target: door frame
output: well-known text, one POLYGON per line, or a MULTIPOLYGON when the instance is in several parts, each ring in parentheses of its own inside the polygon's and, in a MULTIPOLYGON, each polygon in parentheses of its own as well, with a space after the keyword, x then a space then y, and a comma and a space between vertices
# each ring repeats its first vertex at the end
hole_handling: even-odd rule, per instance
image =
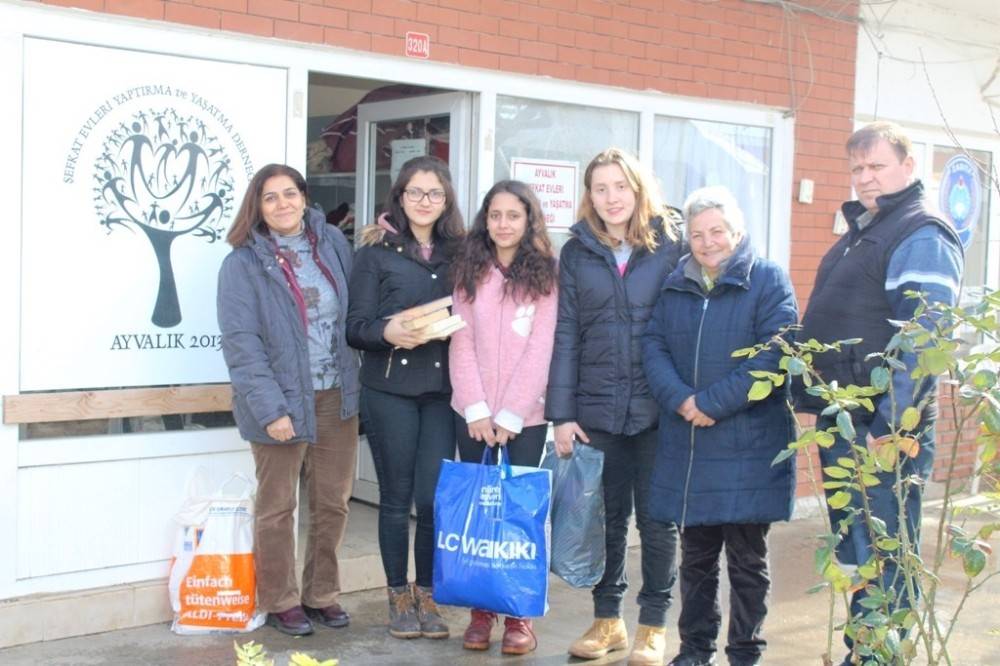
POLYGON ((431 116, 450 114, 449 139, 449 166, 456 195, 456 203, 465 220, 469 220, 469 193, 474 179, 472 153, 472 94, 465 92, 445 93, 359 104, 357 108, 357 134, 355 216, 357 230, 373 222, 372 215, 375 202, 371 201, 373 186, 369 164, 372 153, 371 144, 371 129, 373 123, 384 121, 400 121, 431 116))
MULTIPOLYGON (((360 104, 357 108, 357 139, 355 195, 355 243, 360 237, 360 230, 373 222, 374 201, 370 201, 373 187, 371 162, 372 150, 372 128, 375 123, 383 121, 400 121, 449 114, 449 165, 456 197, 456 205, 466 221, 470 220, 469 207, 471 188, 476 181, 473 171, 473 104, 472 93, 460 92, 446 93, 360 104)), ((367 442, 367 437, 363 434, 359 439, 359 449, 352 497, 378 505, 379 495, 374 463, 367 442)))

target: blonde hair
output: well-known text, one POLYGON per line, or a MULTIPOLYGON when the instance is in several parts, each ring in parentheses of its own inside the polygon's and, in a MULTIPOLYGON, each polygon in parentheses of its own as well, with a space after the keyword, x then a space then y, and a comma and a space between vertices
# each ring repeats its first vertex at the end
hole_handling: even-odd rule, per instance
MULTIPOLYGON (((626 229, 625 241, 635 247, 644 247, 651 252, 655 250, 659 243, 656 230, 651 223, 652 219, 666 215, 666 210, 659 187, 655 180, 633 156, 621 149, 612 147, 603 151, 593 158, 587 167, 584 176, 585 190, 580 204, 578 217, 586 222, 599 241, 608 247, 615 248, 620 242, 608 233, 604 222, 594 209, 590 194, 593 173, 596 168, 615 164, 620 167, 635 195, 635 209, 626 229)), ((663 235, 672 240, 676 240, 675 231, 672 224, 663 223, 663 235)))

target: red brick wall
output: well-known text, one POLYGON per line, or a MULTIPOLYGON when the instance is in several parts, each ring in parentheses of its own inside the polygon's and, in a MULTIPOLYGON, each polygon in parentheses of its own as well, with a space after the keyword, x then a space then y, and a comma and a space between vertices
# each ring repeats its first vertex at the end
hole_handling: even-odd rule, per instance
POLYGON ((942 385, 939 395, 939 414, 936 426, 936 451, 935 466, 932 480, 938 482, 947 482, 949 468, 954 456, 954 467, 951 474, 953 486, 960 486, 975 473, 977 454, 976 437, 978 433, 978 425, 974 415, 970 415, 967 407, 962 406, 955 401, 952 387, 942 385), (957 427, 964 419, 966 427, 960 432, 957 427))
MULTIPOLYGON (((432 60, 490 69, 689 96, 755 103, 795 111, 794 190, 803 176, 816 181, 814 204, 792 204, 791 273, 804 309, 819 259, 835 238, 831 232, 836 208, 850 194, 843 145, 852 128, 857 31, 856 24, 801 11, 787 16, 778 7, 740 0, 707 3, 679 0, 305 0, 43 0, 48 3, 222 30, 404 56, 404 33, 415 30, 430 35, 432 60)), ((824 0, 812 0, 819 12, 832 5, 824 0)), ((844 10, 856 14, 856 4, 844 10)))
MULTIPOLYGON (((833 217, 840 202, 850 194, 842 145, 852 128, 857 25, 800 11, 787 20, 778 7, 740 0, 707 3, 680 0, 300 0, 42 0, 47 4, 68 6, 235 32, 378 52, 403 57, 405 32, 412 30, 428 33, 431 40, 431 59, 476 67, 713 99, 742 101, 796 110, 794 186, 804 177, 816 181, 815 202, 806 206, 793 200, 791 272, 804 309, 818 260, 833 240, 833 217)), ((813 0, 818 9, 831 5, 823 0, 813 0)))

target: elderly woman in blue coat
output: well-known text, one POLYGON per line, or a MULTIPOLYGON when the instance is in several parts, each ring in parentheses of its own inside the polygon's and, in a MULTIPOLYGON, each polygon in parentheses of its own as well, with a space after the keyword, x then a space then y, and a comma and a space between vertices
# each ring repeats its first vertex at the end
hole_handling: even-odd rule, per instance
POLYGON ((345 327, 348 299, 347 277, 351 270, 352 248, 338 229, 326 224, 322 213, 307 207, 306 181, 298 171, 286 165, 270 164, 258 171, 249 184, 242 205, 226 238, 234 248, 223 262, 219 275, 217 308, 224 355, 232 381, 234 414, 241 436, 250 442, 258 485, 255 499, 254 546, 258 607, 267 613, 267 623, 286 635, 312 634, 314 622, 331 627, 346 627, 350 618, 338 602, 340 586, 337 552, 345 532, 358 446, 359 361, 357 353, 347 345, 345 327), (309 526, 301 593, 296 580, 294 518, 300 474, 308 496, 309 526))
POLYGON ((727 656, 731 665, 759 664, 766 643, 761 635, 770 583, 767 555, 767 536, 771 522, 790 518, 794 496, 794 459, 772 466, 772 460, 794 437, 783 388, 756 402, 747 398, 755 370, 778 371, 779 353, 772 351, 734 358, 731 352, 765 342, 798 321, 796 303, 788 277, 779 266, 755 254, 745 230, 743 214, 726 188, 710 187, 693 191, 683 206, 691 252, 666 279, 642 342, 645 373, 660 410, 658 451, 650 489, 650 513, 655 520, 679 524, 682 533, 680 653, 669 663, 673 666, 715 664, 716 641, 722 620, 718 595, 720 551, 725 548, 731 592, 727 656))

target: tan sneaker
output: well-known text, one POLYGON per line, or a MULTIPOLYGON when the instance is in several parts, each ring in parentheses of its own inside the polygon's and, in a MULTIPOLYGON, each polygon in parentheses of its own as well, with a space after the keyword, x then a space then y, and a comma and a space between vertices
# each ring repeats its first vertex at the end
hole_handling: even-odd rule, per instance
POLYGON ((627 662, 631 666, 647 666, 652 665, 659 666, 663 664, 665 649, 665 637, 666 631, 665 627, 657 627, 639 624, 632 650, 627 662))
POLYGON ((621 618, 597 618, 586 632, 570 646, 568 652, 573 656, 584 659, 595 659, 603 657, 612 651, 623 650, 628 647, 628 635, 625 623, 621 618))

